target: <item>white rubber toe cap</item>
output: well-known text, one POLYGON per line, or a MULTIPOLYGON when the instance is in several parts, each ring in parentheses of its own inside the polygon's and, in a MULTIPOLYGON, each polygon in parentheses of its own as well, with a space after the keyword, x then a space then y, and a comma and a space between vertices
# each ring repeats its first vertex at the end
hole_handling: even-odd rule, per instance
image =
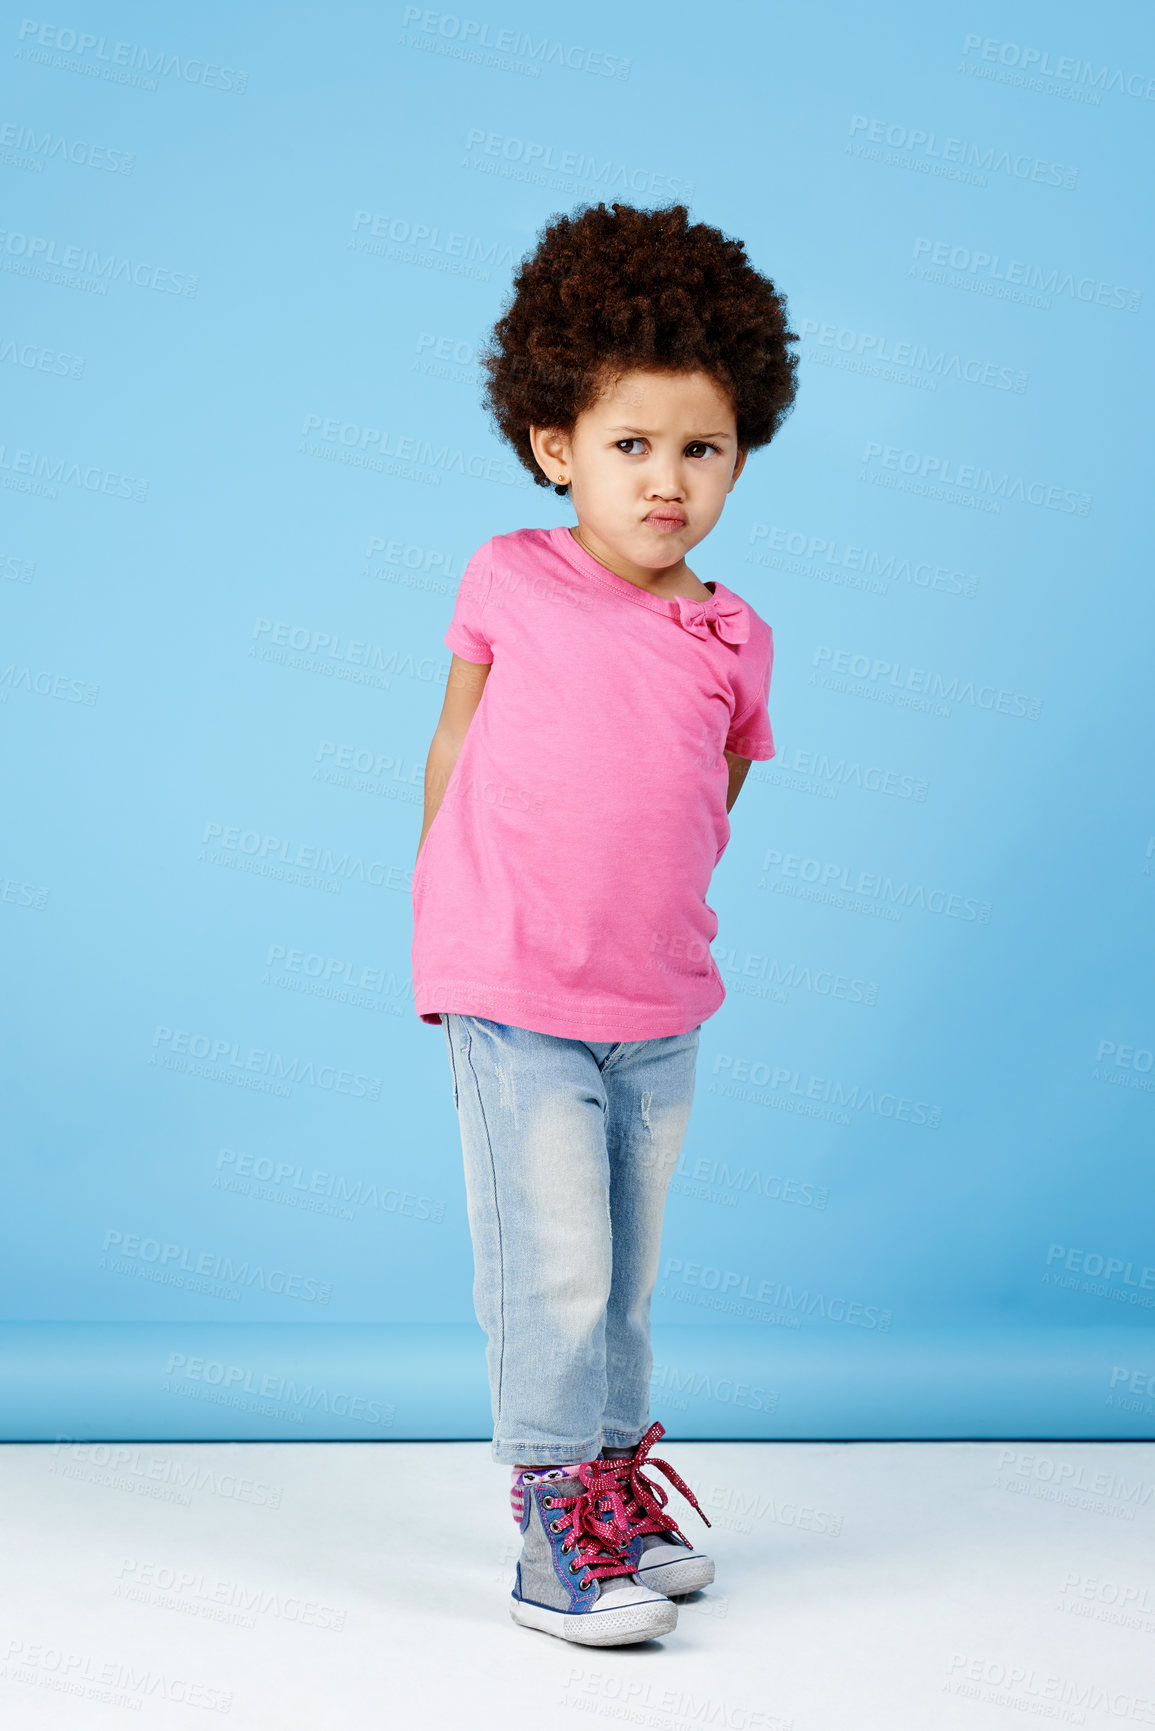
POLYGON ((607 1646, 637 1643, 669 1634, 677 1625, 677 1609, 661 1591, 633 1576, 609 1577, 602 1583, 597 1600, 587 1612, 569 1613, 513 1597, 511 1614, 518 1623, 578 1644, 594 1646, 607 1646))
POLYGON ((714 1581, 715 1567, 712 1559, 701 1553, 686 1550, 683 1546, 664 1544, 652 1545, 643 1552, 637 1572, 637 1577, 647 1585, 666 1595, 681 1595, 700 1590, 714 1581))

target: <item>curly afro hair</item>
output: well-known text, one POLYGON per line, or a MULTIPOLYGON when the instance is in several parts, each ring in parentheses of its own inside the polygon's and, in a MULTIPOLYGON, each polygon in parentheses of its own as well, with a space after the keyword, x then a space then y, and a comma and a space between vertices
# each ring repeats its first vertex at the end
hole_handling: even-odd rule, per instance
POLYGON ((798 358, 787 346, 799 338, 789 329, 785 299, 748 261, 743 243, 704 223, 690 224, 687 207, 677 204, 651 210, 602 202, 556 218, 541 233, 536 250, 520 262, 511 299, 478 358, 485 373, 484 400, 500 431, 539 486, 553 485, 538 467, 529 439, 529 427, 556 428, 568 434, 608 380, 632 369, 707 372, 728 392, 734 406, 739 449, 750 450, 767 444, 793 407, 798 358))

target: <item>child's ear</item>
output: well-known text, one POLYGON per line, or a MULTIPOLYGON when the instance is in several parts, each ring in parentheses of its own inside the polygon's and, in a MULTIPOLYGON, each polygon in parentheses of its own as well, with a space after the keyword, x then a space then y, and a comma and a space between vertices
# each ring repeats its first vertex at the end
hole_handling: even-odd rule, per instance
POLYGON ((529 427, 529 437, 535 458, 543 473, 551 483, 556 484, 565 476, 568 480, 569 462, 569 441, 559 429, 529 427))
POLYGON ((739 451, 737 457, 731 480, 727 492, 732 489, 743 469, 748 455, 749 451, 744 449, 739 451))

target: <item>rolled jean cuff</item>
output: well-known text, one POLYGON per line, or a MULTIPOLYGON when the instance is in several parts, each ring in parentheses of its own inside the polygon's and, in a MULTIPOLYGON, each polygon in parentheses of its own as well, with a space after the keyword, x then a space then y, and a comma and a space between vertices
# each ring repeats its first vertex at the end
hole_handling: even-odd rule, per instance
POLYGON ((603 1447, 624 1448, 635 1448, 649 1428, 648 1424, 635 1431, 623 1432, 608 1430, 603 1433, 603 1447))
POLYGON ((501 1442, 495 1438, 492 1444, 492 1458, 496 1463, 511 1466, 523 1465, 530 1467, 535 1465, 550 1466, 574 1465, 598 1458, 602 1444, 601 1439, 594 1438, 585 1443, 574 1445, 558 1444, 501 1442))

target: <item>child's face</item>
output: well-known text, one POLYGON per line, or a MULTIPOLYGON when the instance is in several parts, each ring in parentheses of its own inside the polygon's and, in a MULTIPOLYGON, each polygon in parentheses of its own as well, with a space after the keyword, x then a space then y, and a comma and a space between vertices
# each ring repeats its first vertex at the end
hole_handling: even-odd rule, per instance
POLYGON ((706 372, 671 373, 635 369, 610 384, 578 420, 571 437, 531 428, 533 447, 544 472, 553 481, 565 474, 579 523, 623 559, 643 569, 662 570, 676 564, 712 530, 746 458, 738 449, 734 409, 725 390, 706 372))

